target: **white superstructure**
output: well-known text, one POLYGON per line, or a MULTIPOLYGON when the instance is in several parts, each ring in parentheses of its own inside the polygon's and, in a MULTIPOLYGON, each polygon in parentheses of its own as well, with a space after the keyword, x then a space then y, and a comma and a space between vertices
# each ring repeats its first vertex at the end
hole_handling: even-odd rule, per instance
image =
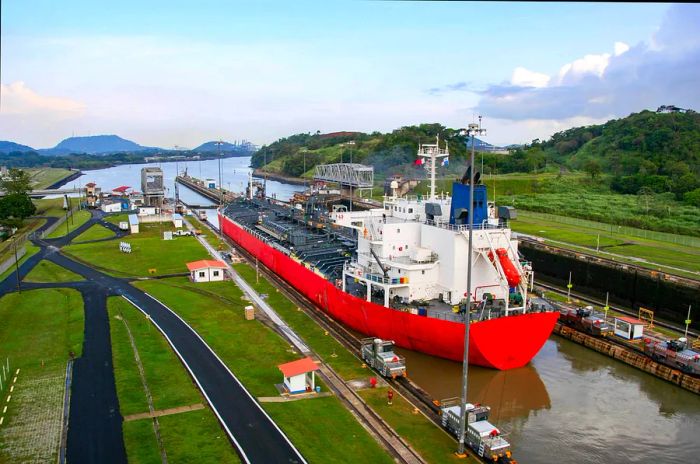
MULTIPOLYGON (((338 211, 331 213, 331 218, 337 225, 357 230, 358 240, 357 257, 345 265, 342 289, 388 307, 398 307, 413 302, 429 302, 435 317, 435 301, 444 303, 443 307, 446 318, 467 296, 468 225, 450 225, 451 196, 434 194, 434 181, 430 195, 427 199, 416 196, 397 197, 391 196, 385 197, 382 208, 354 212, 338 211)), ((533 277, 530 265, 521 261, 518 254, 518 242, 511 237, 511 230, 497 217, 495 205, 488 204, 488 218, 473 229, 473 288, 472 301, 477 303, 471 310, 487 310, 478 318, 489 318, 492 310, 505 314, 524 311, 527 305, 527 288, 533 277), (513 288, 509 283, 509 276, 518 283, 513 288), (520 278, 512 278, 516 271, 520 278)), ((437 156, 448 156, 446 151, 432 146, 432 168, 437 156)))

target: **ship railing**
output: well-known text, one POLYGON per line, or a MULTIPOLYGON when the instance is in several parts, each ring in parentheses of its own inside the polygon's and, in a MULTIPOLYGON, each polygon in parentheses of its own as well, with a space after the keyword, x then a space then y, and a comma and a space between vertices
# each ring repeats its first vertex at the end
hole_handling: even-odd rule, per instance
POLYGON ((367 271, 362 267, 358 265, 356 261, 351 262, 345 262, 344 268, 344 272, 358 278, 362 278, 374 282, 384 284, 399 284, 401 279, 397 278, 387 278, 380 274, 375 274, 367 271))
POLYGON ((477 224, 472 226, 468 224, 451 224, 447 222, 430 220, 425 220, 424 224, 458 232, 468 231, 471 227, 473 231, 474 230, 487 230, 504 229, 508 227, 504 224, 493 225, 485 221, 480 224, 477 224))

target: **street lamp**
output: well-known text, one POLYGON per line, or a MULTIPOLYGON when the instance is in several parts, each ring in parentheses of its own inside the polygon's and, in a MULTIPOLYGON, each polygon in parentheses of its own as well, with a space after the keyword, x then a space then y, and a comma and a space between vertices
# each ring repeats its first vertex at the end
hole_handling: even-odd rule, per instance
POLYGON ((220 140, 214 143, 217 145, 218 149, 218 173, 219 181, 218 186, 219 184, 220 198, 220 206, 223 205, 223 192, 222 177, 221 170, 222 166, 221 151, 221 145, 222 147, 224 141, 220 140))
POLYGON ((469 196, 468 213, 468 252, 467 285, 464 345, 462 391, 461 401, 460 424, 458 455, 464 455, 464 439, 466 423, 467 386, 468 368, 469 337, 470 321, 470 309, 472 301, 472 264, 473 242, 473 227, 474 183, 475 135, 486 135, 486 130, 481 127, 481 116, 479 116, 479 124, 469 124, 468 128, 460 133, 471 138, 472 146, 470 160, 469 196))
POLYGON ((18 264, 17 245, 17 241, 15 236, 11 236, 9 240, 12 240, 12 242, 14 253, 15 261, 16 275, 17 287, 18 293, 21 293, 21 288, 19 270, 18 264))

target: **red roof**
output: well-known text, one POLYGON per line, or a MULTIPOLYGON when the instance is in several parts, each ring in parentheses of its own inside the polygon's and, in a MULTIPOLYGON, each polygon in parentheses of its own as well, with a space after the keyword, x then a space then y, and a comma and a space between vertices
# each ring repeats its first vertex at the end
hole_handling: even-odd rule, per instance
POLYGON ((624 316, 619 316, 614 318, 631 324, 638 325, 643 325, 646 323, 645 322, 638 319, 624 316))
POLYGON ((302 359, 279 365, 278 367, 285 377, 290 377, 302 374, 309 372, 318 370, 319 366, 309 357, 307 357, 302 359))
POLYGON ((97 185, 93 182, 91 182, 84 185, 87 187, 94 187, 97 185))
POLYGON ((131 187, 127 186, 121 186, 116 188, 115 188, 111 191, 119 192, 123 193, 131 187))
POLYGON ((224 262, 216 260, 201 260, 198 261, 187 263, 187 266, 190 271, 193 271, 206 268, 213 268, 226 269, 226 265, 224 262))

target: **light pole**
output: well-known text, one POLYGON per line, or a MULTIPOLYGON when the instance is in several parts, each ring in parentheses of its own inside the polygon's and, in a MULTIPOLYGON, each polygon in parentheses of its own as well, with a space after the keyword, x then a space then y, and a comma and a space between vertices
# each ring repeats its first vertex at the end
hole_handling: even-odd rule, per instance
POLYGON ((470 324, 470 309, 472 301, 472 277, 473 227, 474 223, 473 216, 474 177, 475 139, 475 135, 486 135, 486 130, 481 128, 481 116, 479 116, 479 124, 471 123, 468 127, 464 135, 471 136, 472 146, 470 161, 469 195, 468 214, 468 256, 467 279, 467 288, 465 318, 465 323, 462 388, 460 420, 460 425, 458 455, 464 455, 464 439, 466 424, 467 383, 468 375, 469 336, 470 324))
POLYGON ((222 165, 221 154, 221 147, 223 144, 223 140, 218 140, 220 141, 214 143, 218 146, 218 173, 219 181, 218 186, 219 184, 220 200, 220 206, 224 205, 223 204, 223 191, 222 178, 221 169, 222 165))

